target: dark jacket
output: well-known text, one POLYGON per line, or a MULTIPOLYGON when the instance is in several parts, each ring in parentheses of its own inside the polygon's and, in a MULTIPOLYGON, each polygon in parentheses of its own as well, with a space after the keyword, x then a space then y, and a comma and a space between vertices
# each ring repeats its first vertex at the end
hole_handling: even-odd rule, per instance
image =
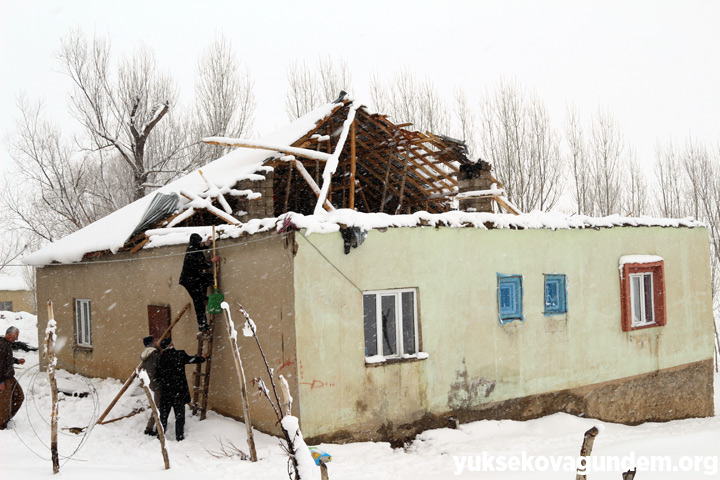
POLYGON ((15 374, 14 365, 17 361, 13 356, 11 342, 4 337, 0 337, 0 382, 13 378, 15 374))
POLYGON ((179 284, 189 290, 206 288, 213 283, 213 275, 206 270, 212 268, 212 262, 207 260, 204 253, 206 249, 202 244, 200 235, 193 233, 190 237, 185 256, 181 273, 179 280, 179 284))
POLYGON ((152 347, 147 347, 141 354, 141 368, 147 372, 150 382, 149 387, 154 393, 159 391, 159 387, 157 380, 157 364, 160 354, 159 349, 152 347))
POLYGON ((184 404, 189 403, 191 399, 186 377, 185 372, 185 365, 201 363, 205 362, 205 358, 198 356, 190 356, 183 350, 176 350, 172 346, 161 353, 157 361, 156 374, 156 378, 161 390, 161 402, 165 404, 184 404))

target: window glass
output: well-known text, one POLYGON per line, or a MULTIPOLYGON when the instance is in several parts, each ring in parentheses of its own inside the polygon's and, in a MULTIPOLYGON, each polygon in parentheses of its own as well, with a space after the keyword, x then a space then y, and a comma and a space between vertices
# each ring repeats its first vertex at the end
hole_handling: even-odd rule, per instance
POLYGON ((365 347, 365 356, 373 356, 378 354, 377 349, 377 323, 376 319, 377 315, 376 302, 376 294, 364 294, 363 297, 364 323, 365 347))
POLYGON ((408 354, 416 353, 415 330, 415 311, 414 292, 402 292, 402 314, 403 336, 403 353, 408 354))
POLYGON ((498 274, 498 288, 497 292, 498 298, 498 311, 501 322, 509 321, 523 318, 522 313, 522 277, 518 275, 502 275, 498 274))
POLYGON ((381 302, 382 329, 383 341, 383 347, 382 351, 383 355, 393 355, 397 354, 397 335, 396 302, 396 295, 381 295, 381 302))
POLYGON ((648 273, 643 275, 644 299, 644 314, 643 321, 646 323, 654 323, 653 291, 652 274, 648 273))
POLYGON ((567 312, 566 290, 566 276, 563 274, 545 274, 545 298, 544 315, 550 315, 561 314, 567 312))

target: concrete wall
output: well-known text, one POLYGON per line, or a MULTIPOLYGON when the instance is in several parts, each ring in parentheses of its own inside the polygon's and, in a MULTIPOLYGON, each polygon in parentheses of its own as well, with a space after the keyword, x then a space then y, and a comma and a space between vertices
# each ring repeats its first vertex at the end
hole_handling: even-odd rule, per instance
MULTIPOLYGON (((345 256, 340 233, 298 236, 299 250, 295 260, 295 287, 301 420, 306 439, 364 439, 391 438, 410 424, 437 423, 439 416, 452 414, 467 419, 489 407, 501 406, 510 400, 608 382, 681 366, 700 366, 698 380, 712 382, 712 321, 708 234, 705 228, 639 228, 587 230, 492 230, 440 228, 390 228, 386 232, 370 231, 365 243, 345 256), (430 358, 376 366, 365 366, 361 290, 417 287, 421 348, 430 358), (618 259, 629 254, 659 255, 665 259, 667 326, 628 332, 621 329, 618 259), (523 275, 525 320, 500 325, 497 313, 497 273, 523 275), (543 315, 544 273, 566 273, 568 282, 568 314, 556 316, 543 315), (322 251, 325 260, 309 242, 322 251)), ((712 385, 697 390, 711 399, 698 410, 669 412, 673 416, 712 414, 712 385)), ((672 381, 667 389, 648 392, 652 402, 673 406, 672 381)), ((658 418, 641 402, 628 405, 636 419, 658 418)), ((592 412, 603 412, 596 397, 592 412)))
POLYGON ((35 302, 35 294, 33 291, 19 290, 0 290, 0 302, 5 302, 9 301, 13 302, 13 312, 22 312, 36 313, 35 302))
MULTIPOLYGON (((142 346, 141 339, 148 334, 147 305, 170 305, 172 318, 176 316, 190 299, 185 290, 177 282, 181 271, 185 245, 105 256, 99 260, 112 260, 116 263, 93 263, 70 265, 54 265, 37 269, 38 301, 44 306, 48 299, 53 301, 59 341, 58 359, 60 368, 94 377, 112 377, 124 381, 138 364, 142 346), (92 350, 75 347, 74 298, 90 298, 92 310, 92 350)), ((220 275, 220 290, 231 307, 234 320, 240 330, 244 320, 235 307, 236 302, 241 302, 256 323, 271 366, 288 379, 293 395, 297 394, 293 313, 292 252, 286 245, 285 237, 274 235, 256 235, 250 238, 218 242, 218 253, 223 259, 220 275)), ((242 417, 239 387, 223 317, 218 314, 217 319, 222 321, 216 326, 209 404, 212 409, 231 416, 242 417)), ((267 383, 267 374, 254 341, 239 334, 238 338, 250 392, 253 424, 265 431, 277 432, 276 420, 267 402, 249 382, 255 377, 263 377, 267 383)), ((173 330, 174 346, 194 355, 197 351, 195 311, 191 308, 173 330)), ((48 319, 46 309, 41 307, 38 319, 40 336, 48 319)), ((187 367, 188 377, 191 387, 193 367, 187 367)))

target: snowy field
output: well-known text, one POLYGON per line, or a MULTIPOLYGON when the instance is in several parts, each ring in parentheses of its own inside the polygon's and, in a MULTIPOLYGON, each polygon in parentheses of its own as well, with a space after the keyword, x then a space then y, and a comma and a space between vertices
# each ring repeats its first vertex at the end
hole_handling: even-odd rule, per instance
MULTIPOLYGON (((579 452, 584 432, 593 426, 600 428, 592 453, 609 466, 614 462, 640 466, 645 460, 653 471, 639 471, 635 479, 697 479, 720 478, 720 417, 645 424, 631 427, 561 414, 529 421, 481 421, 462 425, 458 430, 446 429, 427 431, 404 449, 393 449, 386 443, 359 443, 343 445, 320 445, 334 457, 328 466, 330 479, 429 479, 456 478, 545 479, 575 479, 574 462, 579 452), (496 471, 475 471, 479 465, 491 466, 496 471)), ((207 420, 200 422, 188 412, 185 442, 176 442, 172 434, 166 444, 172 469, 165 471, 158 440, 143 434, 147 412, 111 424, 92 426, 101 412, 120 389, 121 383, 115 380, 87 379, 60 370, 58 381, 59 390, 89 392, 84 398, 60 394, 59 423, 60 477, 94 480, 170 478, 177 479, 286 479, 287 459, 275 438, 255 432, 259 463, 244 461, 232 453, 232 445, 247 452, 244 425, 209 411, 207 420), (230 455, 221 454, 223 447, 230 455)), ((26 393, 26 402, 7 430, 0 431, 0 478, 36 479, 53 477, 49 449, 49 430, 50 395, 47 375, 38 371, 38 353, 17 352, 27 363, 15 373, 26 393)), ((20 340, 35 346, 37 339, 36 319, 33 315, 0 312, 0 328, 3 333, 10 324, 21 328, 20 340)), ((144 393, 137 389, 123 397, 110 416, 114 418, 145 404, 144 393)), ((588 479, 621 479, 621 470, 588 472, 588 479)), ((715 377, 715 411, 720 410, 720 381, 715 377)))

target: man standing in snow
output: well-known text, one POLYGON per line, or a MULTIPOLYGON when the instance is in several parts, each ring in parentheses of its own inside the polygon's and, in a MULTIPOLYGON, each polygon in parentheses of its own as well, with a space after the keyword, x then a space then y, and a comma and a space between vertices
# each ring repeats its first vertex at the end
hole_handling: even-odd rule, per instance
MULTIPOLYGON (((160 406, 161 392, 157 379, 156 372, 157 362, 161 352, 157 349, 157 344, 153 336, 148 336, 142 339, 145 348, 141 354, 141 368, 146 371, 150 382, 149 387, 153 394, 155 404, 160 406)), ((144 433, 148 435, 156 435, 155 426, 155 417, 151 411, 144 433)))
POLYGON ((15 358, 12 353, 12 344, 19 338, 19 331, 16 327, 10 326, 6 332, 5 337, 0 338, 0 430, 4 430, 8 422, 17 412, 21 406, 24 400, 24 394, 22 389, 14 377, 15 373, 14 364, 24 364, 26 360, 15 358))
POLYGON ((156 371, 156 377, 161 389, 160 409, 160 420, 164 430, 166 430, 168 417, 171 409, 174 411, 175 421, 176 440, 181 442, 184 438, 185 410, 185 404, 189 403, 191 399, 184 367, 188 364, 204 363, 207 359, 201 356, 190 356, 183 350, 175 350, 170 338, 165 338, 160 345, 163 350, 158 359, 156 371))

